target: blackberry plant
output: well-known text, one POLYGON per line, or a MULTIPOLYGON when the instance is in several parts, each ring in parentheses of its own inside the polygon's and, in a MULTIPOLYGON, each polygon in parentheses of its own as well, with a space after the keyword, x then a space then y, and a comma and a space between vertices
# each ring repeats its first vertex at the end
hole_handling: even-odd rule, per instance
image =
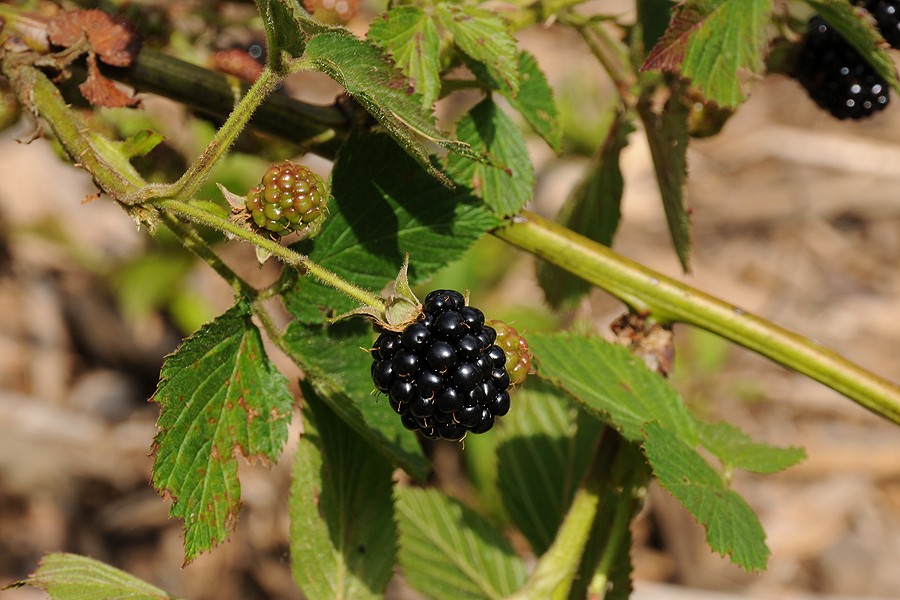
MULTIPOLYGON (((182 525, 186 564, 227 540, 242 509, 238 456, 272 462, 281 457, 295 411, 304 420, 292 470, 290 547, 294 579, 308 599, 382 598, 396 572, 423 595, 439 598, 624 598, 631 592, 630 527, 653 478, 705 527, 709 548, 749 571, 764 570, 770 558, 764 532, 752 509, 730 485, 736 469, 772 473, 802 461, 803 450, 756 442, 730 424, 706 422, 642 356, 671 368, 673 324, 699 327, 822 383, 888 420, 900 424, 900 387, 793 332, 628 259, 612 249, 622 213, 621 152, 631 143, 647 143, 674 252, 685 271, 691 264, 693 214, 685 197, 690 136, 729 135, 725 122, 743 103, 753 79, 765 76, 769 47, 794 43, 811 10, 816 12, 795 54, 798 77, 818 104, 839 118, 855 119, 887 109, 889 89, 900 89, 892 58, 877 33, 896 43, 895 2, 864 2, 874 20, 849 1, 637 0, 630 17, 603 15, 598 4, 566 0, 539 3, 401 2, 257 0, 258 20, 266 39, 265 66, 246 80, 199 67, 183 50, 246 26, 243 2, 208 2, 189 20, 174 2, 144 42, 126 19, 65 1, 32 11, 36 3, 0 4, 0 92, 38 119, 59 145, 131 219, 152 233, 165 230, 227 281, 234 293, 233 306, 192 334, 163 363, 154 400, 160 407, 151 481, 182 525), (612 82, 609 110, 584 177, 553 221, 527 210, 537 180, 529 149, 541 139, 555 154, 568 152, 557 100, 536 56, 519 47, 514 32, 541 23, 575 32, 612 82), (576 322, 571 312, 595 287, 621 300, 629 328, 618 331, 636 354, 586 324, 568 331, 521 332, 486 316, 450 287, 483 287, 508 266, 483 260, 460 285, 444 282, 445 270, 487 235, 540 259, 536 281, 509 294, 484 293, 496 315, 523 290, 542 290, 555 324, 576 322), (147 127, 165 128, 139 106, 150 93, 174 99, 219 126, 207 146, 184 171, 152 159, 158 145, 171 156, 184 151, 147 127), (431 451, 441 447, 497 474, 465 482, 477 509, 433 485, 431 451), (332 162, 329 182, 287 160, 275 163, 256 186, 229 159, 252 156, 256 164, 310 152, 332 162), (226 264, 216 243, 224 238, 281 261, 277 278, 261 285, 255 266, 226 264), (290 94, 310 71, 329 78, 343 90, 333 103, 316 106, 290 94), (266 353, 266 338, 301 369, 299 399, 266 353), (449 97, 462 111, 450 134, 437 124, 434 105, 449 97), (353 18, 354 28, 371 15, 365 38, 332 22, 353 18), (224 212, 212 180, 239 215, 224 212), (197 35, 196 23, 212 15, 209 32, 197 35), (291 244, 279 237, 317 229, 291 244), (435 287, 420 304, 413 291, 435 287), (136 96, 124 92, 115 81, 133 86, 136 96)), ((23 585, 35 585, 58 597, 162 597, 166 593, 91 559, 54 552, 23 585)))

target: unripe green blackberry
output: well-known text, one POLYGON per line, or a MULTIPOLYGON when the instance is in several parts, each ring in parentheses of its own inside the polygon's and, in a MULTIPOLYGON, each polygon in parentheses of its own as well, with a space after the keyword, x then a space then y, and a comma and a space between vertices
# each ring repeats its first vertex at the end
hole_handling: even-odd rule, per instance
POLYGON ((265 173, 259 185, 250 190, 246 198, 246 207, 256 228, 281 235, 305 229, 324 218, 329 197, 328 187, 322 178, 304 166, 295 164, 289 161, 284 161, 272 165, 265 173))
POLYGON ((532 356, 527 341, 513 327, 499 320, 492 320, 488 323, 496 330, 497 337, 494 343, 502 349, 506 356, 505 366, 510 378, 510 385, 522 384, 530 370, 532 356))

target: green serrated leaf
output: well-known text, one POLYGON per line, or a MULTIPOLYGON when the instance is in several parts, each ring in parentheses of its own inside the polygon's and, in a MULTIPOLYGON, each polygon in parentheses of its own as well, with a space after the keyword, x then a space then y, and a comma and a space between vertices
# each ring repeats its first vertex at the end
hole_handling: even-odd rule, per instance
POLYGON ((721 476, 708 464, 698 452, 688 445, 673 431, 654 422, 645 425, 646 440, 643 445, 646 457, 661 485, 683 504, 688 511, 705 527, 709 546, 719 554, 726 555, 736 564, 749 571, 765 569, 770 552, 765 543, 765 534, 754 512, 738 494, 727 487, 721 476))
POLYGON ((399 559, 407 580, 413 587, 427 596, 444 600, 497 599, 506 597, 524 584, 526 577, 525 567, 502 534, 491 526, 485 519, 457 500, 448 497, 433 489, 414 489, 406 487, 396 489, 396 508, 400 539, 399 559))
POLYGON ((368 39, 387 51, 405 76, 409 77, 414 87, 421 97, 422 106, 428 110, 439 96, 441 86, 439 57, 440 43, 437 29, 432 19, 421 8, 414 6, 397 6, 373 21, 368 32, 368 39))
POLYGON ((691 239, 690 216, 684 198, 684 191, 687 174, 688 122, 689 108, 680 95, 680 90, 675 89, 661 112, 654 111, 647 100, 639 102, 638 111, 644 126, 670 234, 675 251, 685 272, 690 272, 691 239))
POLYGON ((368 351, 376 337, 370 325, 363 319, 357 318, 339 322, 327 328, 320 325, 306 325, 295 319, 285 332, 284 341, 291 358, 303 369, 307 380, 321 399, 374 449, 418 480, 424 480, 431 467, 422 452, 415 434, 403 428, 399 418, 389 405, 386 396, 374 394, 375 390, 370 374, 372 359, 368 351))
MULTIPOLYGON (((616 108, 605 139, 590 163, 585 177, 567 200, 556 220, 574 231, 607 246, 611 245, 621 217, 620 207, 624 186, 624 181, 620 166, 620 154, 627 144, 629 134, 634 131, 634 126, 624 111, 616 108)), ((561 268, 546 262, 539 262, 537 269, 538 279, 547 300, 554 307, 571 306, 592 288, 591 284, 561 268)))
POLYGON ((647 369, 643 362, 623 347, 603 340, 563 333, 559 334, 529 334, 528 341, 538 361, 538 373, 568 392, 583 406, 609 423, 627 439, 640 442, 644 437, 643 426, 650 421, 659 421, 676 432, 690 446, 696 445, 697 437, 693 419, 675 390, 661 377, 647 369))
POLYGON ((505 508, 513 522, 528 540, 535 554, 542 555, 553 541, 578 485, 587 470, 603 426, 599 420, 572 405, 566 395, 548 383, 530 379, 524 388, 517 391, 514 397, 514 408, 504 420, 503 427, 498 434, 498 484, 505 508))
POLYGON ((161 371, 159 385, 152 399, 161 406, 157 435, 154 442, 153 484, 160 493, 173 499, 170 515, 184 519, 185 553, 187 562, 223 541, 235 524, 240 503, 240 490, 235 453, 238 448, 245 457, 276 460, 286 440, 293 400, 285 379, 266 356, 259 332, 251 321, 249 303, 242 301, 185 340, 177 351, 166 358, 161 371))
POLYGON ((174 600, 175 597, 158 588, 123 571, 96 560, 75 554, 63 553, 51 553, 41 559, 38 570, 27 579, 8 587, 21 587, 26 585, 40 589, 47 593, 52 600, 93 600, 100 598, 107 600, 174 600))
POLYGON ((757 473, 774 473, 795 465, 804 460, 806 453, 801 447, 778 447, 753 440, 737 427, 725 422, 709 423, 698 420, 696 424, 701 444, 722 463, 724 470, 741 469, 757 473))
POLYGON ((476 150, 492 156, 503 168, 478 162, 456 155, 451 155, 448 161, 448 170, 456 180, 473 189, 497 215, 506 216, 517 213, 533 195, 534 171, 525 143, 517 126, 491 98, 486 98, 472 109, 458 121, 456 133, 460 140, 468 143, 476 150))
POLYGON ((434 166, 422 142, 415 136, 420 136, 449 150, 476 160, 484 160, 483 156, 476 153, 466 144, 449 138, 436 127, 433 114, 423 109, 421 100, 408 81, 381 52, 377 46, 341 32, 330 31, 311 37, 306 48, 306 57, 319 69, 343 86, 423 168, 448 186, 453 186, 448 178, 434 166))
POLYGON ((308 384, 303 383, 304 429, 294 460, 290 505, 291 523, 291 554, 294 578, 308 600, 348 600, 381 598, 392 573, 396 552, 397 533, 393 518, 392 465, 380 455, 371 451, 371 446, 327 407, 308 384))
POLYGON ((891 87, 894 91, 900 93, 900 85, 894 63, 883 39, 873 19, 866 18, 866 14, 847 0, 804 0, 815 10, 844 37, 891 87))
POLYGON ((558 153, 562 151, 562 129, 559 119, 559 113, 554 98, 553 91, 533 55, 526 51, 521 51, 518 56, 518 65, 520 86, 518 95, 514 95, 509 92, 503 94, 510 103, 526 120, 537 133, 558 153))
POLYGON ((519 92, 518 65, 516 43, 505 21, 497 15, 479 7, 443 2, 437 5, 436 10, 439 21, 452 35, 456 46, 471 58, 483 64, 493 79, 502 81, 515 97, 519 92))
POLYGON ((469 60, 468 65, 478 79, 487 86, 497 90, 505 97, 512 107, 520 113, 534 130, 557 152, 562 151, 562 129, 558 109, 554 100, 553 92, 533 55, 526 51, 521 51, 518 55, 518 66, 520 87, 517 95, 501 80, 495 79, 483 64, 469 60))
POLYGON ((766 30, 772 9, 772 0, 690 0, 676 7, 669 27, 647 57, 641 70, 658 69, 679 72, 709 99, 724 107, 735 107, 746 98, 740 84, 739 72, 745 69, 758 74, 764 70, 764 52, 767 40, 766 30))
MULTIPOLYGON (((450 191, 430 177, 388 137, 382 134, 352 136, 343 146, 337 158, 332 176, 333 202, 330 207, 331 215, 322 228, 312 248, 302 244, 298 250, 308 253, 311 260, 363 288, 378 291, 395 278, 406 254, 410 254, 409 283, 415 285, 445 265, 461 256, 471 244, 500 221, 462 186, 450 191)), ((341 315, 357 307, 354 301, 324 285, 305 279, 286 295, 286 305, 293 315, 304 322, 322 323, 323 311, 341 315)))

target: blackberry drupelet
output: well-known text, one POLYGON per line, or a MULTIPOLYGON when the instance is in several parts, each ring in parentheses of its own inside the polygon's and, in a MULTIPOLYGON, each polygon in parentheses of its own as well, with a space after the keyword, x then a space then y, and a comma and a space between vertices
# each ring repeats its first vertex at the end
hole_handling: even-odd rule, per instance
POLYGON ((796 67, 795 76, 816 103, 839 119, 861 119, 885 108, 889 101, 888 84, 849 43, 821 17, 815 16, 809 20, 807 33, 799 53, 796 67))
POLYGON ((462 440, 468 432, 483 433, 491 429, 497 417, 505 415, 510 407, 509 388, 512 379, 507 369, 507 355, 495 342, 498 332, 490 325, 486 325, 484 315, 479 309, 466 305, 463 295, 453 290, 436 290, 426 296, 418 318, 398 333, 388 331, 380 334, 372 348, 372 378, 378 390, 388 395, 391 408, 400 415, 403 426, 430 439, 462 440))
POLYGON ((265 173, 260 183, 249 192, 246 199, 246 207, 256 228, 279 235, 283 235, 309 227, 324 217, 329 196, 328 187, 322 178, 304 166, 295 164, 289 161, 284 161, 272 165, 265 173))

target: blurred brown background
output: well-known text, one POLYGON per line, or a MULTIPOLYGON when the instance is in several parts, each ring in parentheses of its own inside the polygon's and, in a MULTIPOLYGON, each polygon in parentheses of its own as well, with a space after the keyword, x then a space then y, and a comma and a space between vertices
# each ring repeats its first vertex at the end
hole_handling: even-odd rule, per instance
MULTIPOLYGON (((105 198, 81 205, 94 189, 87 175, 58 160, 47 140, 18 144, 34 127, 25 119, 0 135, 0 586, 28 575, 44 552, 68 549, 106 560, 177 595, 192 599, 301 598, 290 577, 286 509, 289 455, 272 468, 242 465, 244 511, 231 541, 183 569, 180 524, 167 519, 167 506, 148 485, 156 406, 148 404, 162 356, 178 345, 181 320, 215 315, 230 303, 230 291, 204 266, 185 266, 183 309, 162 311, 123 302, 122 266, 148 248, 147 236, 105 198)), ((694 244, 693 273, 683 276, 670 247, 648 152, 639 131, 623 157, 626 180, 625 216, 615 249, 632 258, 815 339, 881 375, 900 380, 900 100, 868 122, 842 124, 816 108, 794 81, 776 75, 753 83, 750 97, 718 136, 691 144, 688 198, 693 210, 694 244)), ((701 332, 678 327, 675 384, 701 415, 730 420, 761 440, 807 448, 808 461, 784 473, 765 477, 738 475, 736 485, 760 516, 773 552, 766 573, 747 575, 710 553, 696 524, 669 496, 654 488, 635 527, 636 599, 729 598, 900 598, 900 430, 828 389, 701 332)), ((532 29, 521 34, 522 45, 534 52, 584 136, 608 104, 610 88, 576 36, 554 29, 532 29)), ((539 178, 533 209, 552 216, 585 169, 587 157, 556 157, 537 140, 530 143, 539 178)), ((505 282, 494 289, 491 301, 513 310, 545 311, 529 257, 519 255, 505 282)), ((598 290, 578 310, 602 331, 623 310, 620 305, 598 290)), ((166 101, 147 98, 147 109, 176 138, 184 113, 166 101)), ((222 250, 229 261, 252 273, 253 252, 231 245, 222 250)), ((327 102, 335 90, 317 80, 303 89, 327 102)), ((44 597, 31 589, 2 592, 10 600, 44 597)), ((626 10, 629 2, 597 2, 606 11, 626 10)), ((393 597, 416 597, 399 583, 391 589, 393 597)), ((287 376, 297 376, 291 364, 276 357, 287 376)), ((366 13, 353 25, 364 30, 366 13)))

